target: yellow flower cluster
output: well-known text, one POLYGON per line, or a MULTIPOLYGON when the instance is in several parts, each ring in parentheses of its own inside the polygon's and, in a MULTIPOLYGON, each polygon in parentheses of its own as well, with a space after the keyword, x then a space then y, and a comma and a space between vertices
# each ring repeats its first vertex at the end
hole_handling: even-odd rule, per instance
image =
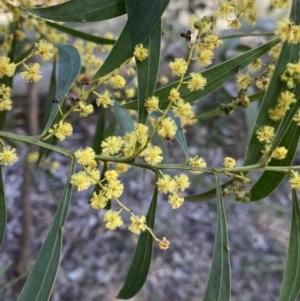
POLYGON ((274 8, 281 9, 285 9, 290 7, 290 0, 271 0, 271 4, 274 8))
POLYGON ((8 57, 2 56, 0 58, 0 78, 1 78, 6 75, 6 76, 11 77, 14 75, 16 69, 16 65, 14 63, 10 63, 10 59, 8 57))
POLYGON ((288 152, 288 150, 284 147, 276 147, 273 151, 271 155, 271 158, 273 158, 277 160, 283 160, 286 156, 288 152))
POLYGON ((11 88, 3 84, 0 87, 0 111, 10 111, 12 108, 12 102, 10 98, 11 96, 11 88))
POLYGON ((110 80, 111 84, 112 84, 113 88, 118 89, 120 89, 124 87, 126 83, 126 81, 123 76, 118 75, 113 76, 110 80))
POLYGON ((221 6, 215 13, 215 17, 220 18, 226 20, 228 20, 228 26, 234 29, 238 29, 242 26, 239 20, 240 17, 244 17, 247 23, 254 25, 256 21, 257 15, 257 4, 255 0, 245 0, 233 1, 221 0, 221 6))
POLYGON ((72 136, 73 132, 73 128, 71 124, 63 121, 59 121, 59 123, 53 125, 53 129, 49 129, 49 133, 53 134, 53 135, 61 141, 62 141, 68 137, 72 136))
POLYGON ((20 72, 21 77, 25 79, 28 82, 35 82, 39 81, 42 77, 40 73, 40 64, 38 63, 33 63, 28 65, 24 63, 23 62, 23 66, 25 70, 26 71, 20 72))
POLYGON ((236 160, 233 158, 229 157, 225 157, 224 160, 223 164, 225 168, 231 168, 235 167, 236 163, 236 160))
POLYGON ((136 45, 135 48, 134 53, 133 53, 136 59, 140 61, 141 61, 145 60, 148 56, 148 49, 144 48, 143 45, 144 44, 138 44, 140 45, 136 45))
POLYGON ((98 107, 100 106, 104 108, 105 109, 114 104, 114 102, 111 98, 112 95, 106 90, 105 91, 105 92, 101 94, 96 93, 98 92, 93 91, 93 93, 97 95, 96 103, 98 107))
POLYGON ((106 223, 105 226, 107 229, 114 230, 119 227, 123 225, 123 220, 121 216, 120 217, 120 212, 111 210, 109 210, 105 213, 103 221, 106 223))
POLYGON ((249 73, 245 73, 247 74, 239 74, 235 77, 237 77, 237 86, 242 89, 248 89, 249 85, 250 87, 251 81, 251 75, 250 77, 249 73))
POLYGON ((182 76, 186 73, 188 66, 186 61, 182 58, 175 58, 175 60, 174 61, 169 63, 169 66, 173 75, 182 76))
POLYGON ((256 131, 257 139, 261 142, 266 142, 268 144, 272 142, 275 134, 274 130, 275 131, 274 127, 268 126, 267 127, 266 125, 261 127, 256 131))
MULTIPOLYGON (((200 157, 198 159, 198 156, 194 156, 196 157, 190 158, 189 158, 188 162, 187 160, 187 164, 193 167, 200 168, 206 168, 207 166, 207 165, 204 159, 200 157)), ((204 172, 200 171, 191 170, 191 173, 195 174, 195 175, 203 173, 204 172)))
POLYGON ((276 105, 274 108, 269 108, 268 111, 269 118, 274 121, 278 121, 282 119, 285 115, 288 110, 290 109, 290 105, 295 103, 296 101, 295 96, 292 92, 288 91, 285 91, 281 93, 276 105))
POLYGON ((187 88, 191 91, 203 90, 205 86, 207 83, 206 78, 203 77, 202 74, 198 73, 192 73, 190 74, 191 78, 188 82, 187 88))
POLYGON ((179 176, 176 175, 173 179, 170 175, 163 174, 157 181, 156 184, 159 192, 161 192, 165 194, 169 193, 168 202, 172 207, 172 209, 178 209, 183 204, 184 200, 184 198, 180 196, 179 191, 183 192, 185 190, 190 186, 189 178, 184 173, 179 176))
POLYGON ((291 44, 296 44, 300 42, 300 26, 298 25, 294 25, 292 21, 288 18, 285 18, 280 21, 278 21, 276 25, 276 29, 274 32, 275 35, 279 37, 282 41, 285 41, 291 44))
POLYGON ((162 121, 160 121, 157 133, 163 138, 170 140, 173 140, 177 130, 177 127, 174 121, 174 120, 169 117, 165 117, 162 121))
POLYGON ((0 165, 5 165, 3 166, 12 165, 17 162, 18 158, 17 154, 16 153, 16 149, 11 147, 12 146, 3 146, 0 152, 0 165))
POLYGON ((152 97, 148 97, 145 103, 145 107, 146 107, 148 113, 151 114, 151 113, 159 110, 159 98, 155 96, 150 96, 152 97))
POLYGON ((74 111, 80 111, 80 117, 86 117, 94 112, 94 109, 92 104, 86 104, 82 101, 79 101, 77 104, 77 108, 79 109, 74 109, 74 111))
MULTIPOLYGON (((103 184, 99 193, 93 192, 90 202, 91 207, 97 210, 105 208, 109 200, 114 199, 118 199, 122 194, 124 189, 124 185, 118 180, 119 173, 115 170, 110 170, 105 172, 105 184, 103 184)), ((108 210, 105 214, 103 220, 107 229, 114 230, 119 227, 123 225, 123 220, 120 215, 122 208, 118 211, 108 210)), ((145 216, 140 217, 135 215, 131 211, 131 218, 130 216, 131 223, 128 228, 132 233, 139 234, 147 229, 146 220, 145 216)))
POLYGON ((84 166, 93 167, 97 166, 97 164, 95 158, 95 152, 91 147, 87 147, 85 150, 81 149, 81 148, 76 151, 75 151, 74 155, 76 160, 79 164, 84 166))
POLYGON ((300 177, 299 173, 294 171, 295 170, 290 170, 290 177, 289 181, 292 189, 298 189, 299 191, 300 187, 300 177))
POLYGON ((45 40, 41 40, 37 43, 35 43, 35 46, 34 55, 36 55, 42 58, 43 62, 44 61, 50 60, 53 57, 54 53, 54 48, 53 44, 45 40))

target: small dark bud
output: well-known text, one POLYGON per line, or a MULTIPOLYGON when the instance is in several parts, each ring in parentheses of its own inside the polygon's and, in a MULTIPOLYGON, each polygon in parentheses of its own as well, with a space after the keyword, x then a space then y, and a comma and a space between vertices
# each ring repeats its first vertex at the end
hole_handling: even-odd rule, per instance
POLYGON ((185 38, 187 42, 188 41, 191 41, 191 31, 189 30, 185 33, 181 33, 180 36, 185 38))
POLYGON ((90 79, 86 76, 84 76, 81 80, 81 85, 90 85, 90 79))
POLYGON ((71 104, 74 105, 79 102, 79 98, 72 96, 68 97, 68 99, 69 99, 71 104))
POLYGON ((54 103, 58 104, 59 103, 59 99, 55 98, 51 101, 54 103))

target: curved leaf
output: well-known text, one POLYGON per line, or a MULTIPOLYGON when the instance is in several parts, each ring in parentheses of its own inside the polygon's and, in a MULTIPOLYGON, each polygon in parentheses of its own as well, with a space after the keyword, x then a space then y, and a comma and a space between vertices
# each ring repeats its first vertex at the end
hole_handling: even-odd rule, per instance
POLYGON ((5 189, 3 181, 2 172, 2 168, 0 165, 0 250, 4 241, 6 227, 7 217, 6 205, 5 196, 5 189))
POLYGON ((66 22, 90 22, 101 21, 117 17, 126 13, 125 5, 123 0, 72 0, 67 2, 60 4, 48 7, 34 8, 29 8, 23 7, 26 11, 36 16, 41 18, 55 21, 66 22))
MULTIPOLYGON (((52 110, 53 104, 52 100, 55 98, 56 88, 57 90, 56 75, 56 60, 53 60, 53 64, 51 76, 50 81, 49 89, 47 94, 47 98, 45 108, 45 114, 43 120, 43 127, 47 126, 46 125, 52 110)), ((36 164, 38 165, 43 159, 47 158, 47 156, 52 152, 48 149, 42 148, 40 148, 39 153, 39 157, 36 164)), ((54 145, 56 141, 53 136, 48 139, 44 142, 54 145)))
MULTIPOLYGON (((60 105, 62 106, 65 100, 65 98, 72 84, 76 79, 80 72, 81 68, 81 59, 78 50, 74 47, 70 45, 56 44, 59 52, 58 61, 58 71, 57 88, 55 98, 61 99, 60 105)), ((52 109, 47 123, 44 129, 43 134, 45 134, 54 123, 58 116, 58 112, 59 112, 57 104, 52 104, 52 109)))
POLYGON ((116 118, 117 122, 119 123, 122 134, 124 135, 128 132, 130 132, 134 131, 134 123, 132 118, 128 112, 119 106, 119 103, 115 101, 114 104, 113 108, 116 118))
MULTIPOLYGON (((274 46, 280 42, 279 38, 274 40, 253 49, 233 58, 226 61, 202 72, 201 74, 206 78, 207 84, 203 90, 195 91, 191 92, 187 87, 187 85, 183 85, 180 89, 180 94, 183 99, 187 102, 191 103, 196 101, 200 99, 209 94, 221 86, 232 77, 241 69, 247 66, 254 60, 260 57, 264 54, 274 46)), ((163 109, 167 107, 169 101, 168 100, 169 93, 172 88, 176 88, 179 82, 180 81, 176 81, 176 82, 167 86, 156 91, 154 95, 160 98, 160 108, 163 109)), ((125 104, 121 107, 128 109, 137 110, 137 100, 125 104)), ((185 77, 184 82, 188 81, 192 77, 185 77)))
POLYGON ((128 20, 119 38, 103 64, 94 76, 93 81, 111 72, 120 66, 133 55, 134 48, 137 44, 144 43, 159 21, 170 0, 145 0, 143 1, 136 1, 134 2, 129 14, 128 20))
POLYGON ((115 40, 99 37, 85 33, 85 32, 80 31, 64 26, 52 22, 46 21, 46 24, 62 32, 64 32, 68 34, 82 39, 88 41, 93 42, 97 44, 113 44, 116 42, 115 40))
POLYGON ((69 151, 66 149, 56 146, 51 145, 40 140, 39 138, 28 136, 16 134, 3 131, 0 131, 0 137, 4 137, 10 139, 16 140, 20 142, 30 143, 31 144, 50 149, 53 151, 55 151, 64 155, 68 157, 69 158, 73 158, 73 152, 69 151))
POLYGON ((203 301, 225 301, 230 300, 230 271, 229 250, 228 237, 226 223, 226 217, 225 212, 220 185, 216 174, 214 174, 216 186, 217 194, 217 222, 216 235, 213 255, 212 264, 211 270, 208 282, 204 296, 203 301))
POLYGON ((175 116, 173 112, 171 111, 170 111, 166 114, 172 119, 173 119, 177 127, 177 130, 175 135, 175 139, 177 140, 183 151, 186 159, 190 158, 189 157, 189 153, 188 149, 184 132, 182 127, 180 118, 175 116))
POLYGON ((299 205, 296 192, 292 189, 293 206, 291 223, 290 238, 286 263, 283 279, 280 292, 279 301, 294 301, 299 294, 300 288, 300 271, 299 267, 300 263, 300 214, 299 205))
POLYGON ((160 57, 161 35, 161 20, 160 20, 144 44, 144 47, 149 50, 149 55, 147 59, 141 62, 137 60, 136 64, 137 68, 138 92, 138 115, 139 123, 145 124, 148 115, 147 111, 145 107, 145 100, 149 97, 153 95, 154 93, 159 65, 160 57))
POLYGON ((106 113, 104 108, 100 108, 100 112, 97 123, 96 130, 94 137, 93 148, 96 154, 100 154, 102 150, 101 146, 101 142, 104 140, 105 126, 105 119, 106 113))
MULTIPOLYGON (((93 148, 95 150, 96 154, 101 154, 102 151, 101 142, 108 137, 113 135, 115 131, 116 125, 117 123, 116 118, 113 117, 108 126, 105 128, 100 129, 100 123, 102 123, 102 122, 99 117, 97 126, 96 133, 94 141, 93 148)), ((106 114, 105 110, 102 111, 104 111, 103 114, 104 115, 106 114)))
POLYGON ((65 188, 54 218, 45 241, 40 251, 35 264, 17 300, 20 301, 45 301, 49 300, 58 268, 62 244, 63 232, 64 226, 66 219, 71 198, 72 185, 69 183, 74 169, 74 161, 72 160, 70 164, 70 169, 65 188))
MULTIPOLYGON (((122 299, 128 299, 133 297, 143 286, 146 280, 150 265, 151 261, 153 245, 153 238, 148 231, 144 231, 144 232, 140 234, 136 250, 134 255, 126 277, 125 282, 118 295, 117 298, 122 299)), ((157 188, 155 188, 151 203, 146 218, 146 222, 148 226, 152 229, 154 228, 155 217, 157 201, 157 188)))

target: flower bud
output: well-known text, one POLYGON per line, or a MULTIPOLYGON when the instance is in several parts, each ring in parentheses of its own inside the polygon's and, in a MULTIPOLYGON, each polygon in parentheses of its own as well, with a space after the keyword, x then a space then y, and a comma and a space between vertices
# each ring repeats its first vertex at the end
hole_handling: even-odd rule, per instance
POLYGON ((247 192, 244 197, 242 201, 242 202, 247 203, 251 201, 251 193, 249 192, 247 192))
POLYGON ((202 21, 207 23, 212 21, 212 18, 211 17, 206 15, 207 16, 203 16, 202 21))
POLYGON ((300 74, 298 73, 293 75, 293 79, 295 83, 300 83, 300 74))
POLYGON ((287 88, 289 89, 293 89, 294 87, 295 86, 293 81, 292 80, 288 80, 286 83, 287 88))
POLYGON ((221 103, 219 107, 219 109, 221 112, 225 112, 227 105, 225 103, 221 103))
POLYGON ((201 20, 197 20, 194 24, 194 27, 199 30, 201 30, 203 27, 203 22, 201 20))

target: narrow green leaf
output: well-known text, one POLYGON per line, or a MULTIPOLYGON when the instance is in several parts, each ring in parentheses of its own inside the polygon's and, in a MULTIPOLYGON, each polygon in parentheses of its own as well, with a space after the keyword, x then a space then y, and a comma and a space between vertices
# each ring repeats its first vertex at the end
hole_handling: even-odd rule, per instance
MULTIPOLYGON (((276 131, 280 124, 281 123, 272 121, 269 117, 268 113, 268 109, 275 106, 278 100, 280 93, 286 90, 286 86, 284 82, 281 81, 281 76, 285 70, 288 62, 294 62, 298 61, 300 48, 298 44, 292 44, 284 43, 282 48, 281 53, 275 68, 274 72, 267 90, 261 104, 259 112, 254 126, 245 157, 244 162, 244 166, 249 165, 255 164, 258 162, 262 155, 261 151, 263 147, 262 143, 257 140, 256 131, 261 127, 265 125, 271 126, 275 128, 276 131)), ((298 1, 293 1, 292 7, 291 11, 290 16, 297 25, 300 21, 300 8, 299 10, 300 2, 298 1)), ((281 133, 278 138, 279 140, 283 137, 281 133)), ((285 120, 289 118, 287 114, 287 116, 285 116, 285 120)), ((289 127, 287 125, 286 129, 289 127)))
POLYGON ((64 26, 52 22, 46 21, 46 24, 62 32, 64 32, 68 34, 82 39, 88 41, 93 42, 97 44, 113 44, 116 42, 115 40, 99 37, 85 33, 85 32, 80 31, 64 26))
POLYGON ((137 44, 144 43, 159 21, 170 0, 145 0, 143 1, 135 1, 129 15, 128 20, 119 38, 103 64, 94 76, 93 81, 111 72, 120 66, 133 55, 134 48, 137 44))
MULTIPOLYGON (((74 47, 70 45, 56 44, 59 52, 58 61, 58 69, 57 90, 54 98, 60 99, 60 105, 63 106, 66 96, 72 84, 76 79, 80 72, 81 68, 81 61, 80 56, 78 50, 74 47)), ((46 134, 49 129, 54 123, 58 115, 59 110, 57 104, 52 104, 52 109, 47 123, 42 134, 46 134)))
POLYGON ((170 110, 167 114, 169 117, 173 119, 177 127, 177 129, 175 137, 184 153, 186 159, 190 158, 189 157, 189 153, 188 149, 184 132, 182 127, 180 118, 175 116, 173 112, 171 111, 170 110))
POLYGON ((2 247, 2 245, 4 241, 6 227, 7 217, 6 205, 5 194, 5 189, 2 174, 2 168, 0 164, 0 250, 2 247))
POLYGON ((55 97, 56 92, 57 88, 57 84, 56 75, 57 70, 56 65, 57 67, 56 61, 54 58, 52 66, 52 71, 50 80, 49 89, 47 95, 47 97, 45 106, 43 122, 43 127, 45 127, 50 116, 53 105, 53 103, 52 101, 55 97))
MULTIPOLYGON (((148 231, 144 231, 144 232, 140 234, 136 250, 134 255, 126 277, 125 282, 118 295, 117 298, 122 299, 129 299, 136 295, 138 291, 142 288, 146 280, 147 276, 150 266, 152 254, 153 244, 153 238, 148 231)), ((156 209, 157 201, 157 188, 155 188, 151 203, 146 217, 146 221, 149 228, 153 229, 154 227, 156 209)))
POLYGON ((54 218, 45 241, 40 251, 35 264, 17 300, 20 301, 45 301, 49 300, 58 268, 59 264, 62 242, 64 227, 66 219, 71 198, 72 185, 69 183, 74 169, 74 161, 72 160, 70 164, 70 169, 65 188, 54 218))
POLYGON ((102 150, 101 146, 101 142, 104 140, 105 126, 105 120, 106 112, 104 108, 100 108, 100 112, 96 128, 96 132, 94 138, 93 148, 96 154, 100 154, 102 150))
POLYGON ((290 239, 289 243, 288 252, 284 274, 280 292, 279 301, 294 301, 299 294, 300 288, 300 271, 299 267, 300 265, 300 213, 296 190, 292 190, 293 207, 292 214, 290 235, 290 239))
MULTIPOLYGON (((217 189, 215 188, 212 189, 206 192, 199 194, 191 196, 187 196, 183 199, 188 202, 193 202, 206 201, 210 200, 216 196, 217 189)), ((229 181, 221 185, 221 191, 227 187, 229 186, 232 181, 232 180, 229 181)))
POLYGON ((217 194, 217 222, 216 235, 213 255, 212 264, 211 270, 208 282, 204 296, 203 301, 225 301, 230 300, 230 269, 229 250, 228 235, 227 231, 225 210, 222 197, 222 192, 220 186, 219 181, 216 174, 214 174, 216 186, 217 194))
POLYGON ((154 94, 156 82, 160 59, 161 33, 161 20, 160 20, 144 44, 144 47, 149 50, 149 55, 147 59, 141 62, 137 60, 136 63, 137 69, 138 91, 138 115, 139 123, 145 124, 148 115, 147 111, 145 107, 145 100, 154 94))
MULTIPOLYGON (((56 88, 57 90, 56 77, 56 60, 53 60, 52 72, 51 75, 49 89, 47 96, 45 108, 45 114, 43 120, 43 127, 45 127, 50 116, 52 110, 53 104, 52 100, 55 98, 56 88)), ((39 157, 37 161, 37 165, 51 153, 50 149, 40 148, 39 153, 39 157)), ((50 137, 49 139, 44 142, 54 145, 56 141, 53 137, 50 137)))
POLYGON ((127 111, 120 107, 118 102, 115 102, 113 106, 113 110, 116 117, 117 122, 119 123, 122 134, 124 135, 128 132, 130 132, 134 131, 134 123, 132 118, 128 112, 129 111, 127 111))
MULTIPOLYGON (((206 78, 207 84, 202 91, 190 91, 187 87, 187 85, 183 85, 180 89, 180 94, 183 99, 187 102, 191 103, 196 101, 200 99, 209 94, 221 86, 232 77, 241 69, 242 69, 248 65, 254 60, 260 57, 264 54, 274 46, 280 42, 279 38, 274 40, 253 49, 233 58, 226 61, 202 72, 201 74, 206 78)), ((174 83, 167 86, 156 91, 154 95, 160 98, 160 108, 163 109, 167 107, 169 101, 168 99, 169 93, 172 88, 176 88, 179 82, 179 81, 174 83)), ((122 107, 127 109, 138 110, 137 102, 136 100, 123 105, 122 107)), ((184 82, 188 81, 191 77, 185 77, 184 82)))
POLYGON ((90 22, 101 21, 117 17, 126 13, 125 5, 123 0, 84 0, 86 1, 78 0, 72 0, 67 2, 60 4, 48 7, 37 8, 33 8, 23 7, 26 11, 38 17, 49 20, 64 22, 90 22))
POLYGON ((107 113, 106 110, 101 108, 96 128, 96 132, 94 137, 93 148, 96 154, 101 154, 102 150, 101 144, 103 140, 107 138, 108 137, 113 135, 116 127, 116 118, 112 117, 110 122, 108 126, 105 128, 105 122, 107 113))
POLYGON ((8 139, 17 140, 15 141, 23 142, 47 148, 62 154, 70 158, 73 158, 73 154, 72 152, 60 147, 51 145, 42 141, 38 138, 11 133, 3 131, 0 131, 0 137, 4 137, 8 139))

